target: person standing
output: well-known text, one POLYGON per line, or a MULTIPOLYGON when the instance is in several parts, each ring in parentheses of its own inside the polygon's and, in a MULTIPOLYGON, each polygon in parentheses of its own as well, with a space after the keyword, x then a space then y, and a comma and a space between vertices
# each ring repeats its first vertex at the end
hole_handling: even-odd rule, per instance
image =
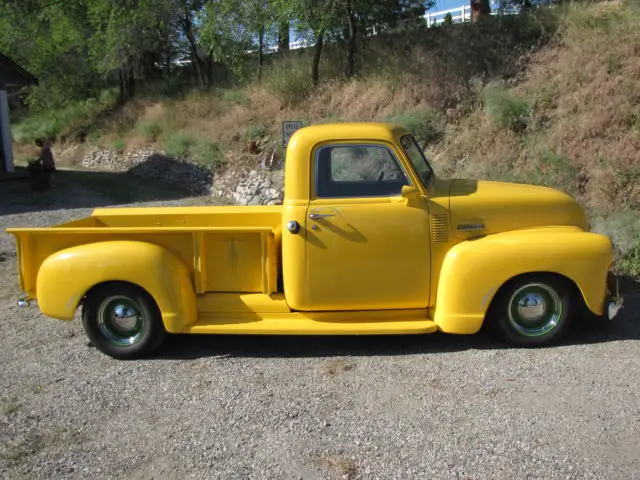
POLYGON ((42 139, 40 138, 36 140, 36 144, 40 149, 40 153, 38 159, 42 166, 42 170, 49 187, 54 188, 56 170, 55 161, 51 148, 51 141, 48 139, 42 139))

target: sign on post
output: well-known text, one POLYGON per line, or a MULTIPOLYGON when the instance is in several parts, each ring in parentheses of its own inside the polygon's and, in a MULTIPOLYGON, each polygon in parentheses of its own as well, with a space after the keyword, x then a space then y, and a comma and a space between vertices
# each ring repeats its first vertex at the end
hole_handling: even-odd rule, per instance
POLYGON ((302 127, 302 121, 284 121, 283 124, 283 148, 286 149, 290 139, 294 132, 302 127))

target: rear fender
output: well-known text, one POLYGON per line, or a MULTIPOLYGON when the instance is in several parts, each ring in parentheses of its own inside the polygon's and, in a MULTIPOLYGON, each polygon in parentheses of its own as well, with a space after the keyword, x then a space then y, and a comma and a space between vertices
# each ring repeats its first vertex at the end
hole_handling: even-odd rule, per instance
POLYGON ((153 298, 160 309, 165 327, 168 332, 176 333, 197 320, 197 313, 194 289, 188 268, 179 258, 164 248, 146 242, 128 241, 105 241, 77 246, 59 251, 45 259, 38 272, 36 289, 39 308, 47 316, 64 320, 72 320, 81 300, 91 288, 106 282, 123 281, 137 285, 147 291, 153 298))
POLYGON ((434 321, 442 331, 449 333, 469 334, 476 333, 482 326, 487 310, 499 289, 509 280, 519 275, 534 272, 541 272, 558 274, 572 281, 578 289, 588 309, 596 315, 603 314, 608 271, 613 259, 612 245, 608 237, 569 227, 550 227, 506 232, 463 242, 452 247, 445 257, 441 269, 438 287, 434 321))

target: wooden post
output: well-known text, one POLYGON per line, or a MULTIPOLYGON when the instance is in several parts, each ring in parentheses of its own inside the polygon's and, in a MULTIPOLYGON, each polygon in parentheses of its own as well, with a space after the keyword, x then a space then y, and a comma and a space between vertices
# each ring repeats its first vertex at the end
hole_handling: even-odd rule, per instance
POLYGON ((11 137, 9 111, 8 97, 4 85, 0 85, 0 130, 2 150, 3 150, 4 166, 3 170, 7 172, 14 172, 11 137))

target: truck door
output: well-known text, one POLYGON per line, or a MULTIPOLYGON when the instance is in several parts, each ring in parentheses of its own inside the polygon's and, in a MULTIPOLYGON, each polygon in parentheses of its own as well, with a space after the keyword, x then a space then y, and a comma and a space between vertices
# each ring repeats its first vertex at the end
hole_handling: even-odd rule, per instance
POLYGON ((315 149, 311 174, 311 198, 305 219, 308 304, 311 310, 354 310, 426 308, 429 296, 430 258, 429 217, 426 203, 422 198, 408 205, 401 195, 402 186, 412 184, 397 156, 388 144, 372 142, 348 142, 321 146, 315 149))

